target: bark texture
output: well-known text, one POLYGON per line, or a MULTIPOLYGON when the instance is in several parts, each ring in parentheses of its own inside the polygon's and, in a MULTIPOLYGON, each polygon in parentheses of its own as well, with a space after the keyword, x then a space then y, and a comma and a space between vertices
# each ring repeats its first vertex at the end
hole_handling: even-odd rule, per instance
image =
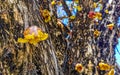
MULTIPOLYGON (((117 0, 114 0, 110 6, 109 7, 107 6, 107 2, 103 1, 103 5, 107 7, 103 7, 104 9, 111 7, 110 14, 103 14, 104 18, 99 22, 99 25, 93 25, 92 21, 87 17, 90 10, 94 9, 93 8, 92 6, 93 2, 92 0, 81 0, 79 1, 79 5, 83 7, 82 11, 77 12, 77 17, 69 22, 73 24, 73 29, 72 38, 71 38, 66 41, 64 34, 68 32, 68 31, 65 26, 62 30, 57 24, 57 15, 56 10, 57 10, 56 6, 51 6, 51 0, 1 0, 0 3, 0 74, 7 75, 103 75, 107 74, 107 71, 101 71, 96 67, 101 60, 105 61, 104 62, 114 66, 115 64, 116 74, 120 74, 119 68, 120 67, 116 66, 114 53, 114 48, 117 43, 117 35, 119 31, 116 25, 112 31, 105 28, 107 23, 116 23, 116 17, 115 15, 117 0), (36 46, 28 44, 21 44, 17 42, 18 37, 23 37, 23 31, 28 27, 33 25, 35 25, 39 27, 45 32, 49 34, 49 38, 45 41, 39 42, 40 43, 36 46), (50 10, 51 16, 52 17, 50 22, 49 23, 45 23, 41 13, 39 9, 46 9, 50 10), (82 63, 84 66, 84 71, 81 73, 79 73, 73 69, 75 69, 75 64, 77 63, 82 63), (101 35, 97 38, 94 37, 93 33, 95 29, 97 29, 101 31, 101 35), (29 53, 26 51, 29 50, 29 53), (91 68, 93 69, 89 69, 89 67, 91 68)), ((67 12, 68 16, 71 16, 71 12, 68 8, 64 0, 61 0, 62 3, 65 11, 67 12)))

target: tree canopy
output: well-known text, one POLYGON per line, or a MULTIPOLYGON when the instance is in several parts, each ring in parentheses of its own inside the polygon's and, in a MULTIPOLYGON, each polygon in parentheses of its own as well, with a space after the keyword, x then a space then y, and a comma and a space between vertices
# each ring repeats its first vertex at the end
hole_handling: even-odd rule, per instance
POLYGON ((120 37, 119 22, 118 20, 120 15, 120 4, 120 0, 1 0, 0 3, 0 74, 5 75, 112 75, 116 74, 116 75, 120 74, 120 67, 117 65, 115 57, 115 48, 118 43, 118 37, 120 37))

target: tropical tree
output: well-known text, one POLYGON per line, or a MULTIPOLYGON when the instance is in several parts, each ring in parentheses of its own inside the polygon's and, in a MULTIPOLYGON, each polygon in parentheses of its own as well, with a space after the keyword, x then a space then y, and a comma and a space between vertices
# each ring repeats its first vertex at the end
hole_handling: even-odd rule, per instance
POLYGON ((0 3, 0 58, 1 56, 0 65, 0 73, 4 75, 114 75, 116 69, 116 73, 120 74, 117 72, 119 68, 117 66, 116 68, 115 57, 114 55, 115 53, 114 49, 117 43, 118 34, 119 32, 118 28, 116 24, 116 19, 119 15, 116 11, 117 7, 117 3, 120 1, 114 0, 112 2, 103 0, 76 0, 70 1, 69 5, 67 0, 10 0, 1 0, 0 3), (66 14, 62 16, 60 14, 66 14))

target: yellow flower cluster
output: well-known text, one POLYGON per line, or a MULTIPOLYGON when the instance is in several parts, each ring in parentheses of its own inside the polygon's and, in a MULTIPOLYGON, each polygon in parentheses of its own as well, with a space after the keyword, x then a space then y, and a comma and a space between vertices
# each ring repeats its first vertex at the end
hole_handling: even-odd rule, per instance
POLYGON ((102 14, 100 12, 96 12, 94 17, 99 20, 102 20, 102 14))
POLYGON ((50 21, 51 20, 50 13, 47 9, 45 9, 42 11, 42 15, 44 18, 46 23, 50 21))
POLYGON ((100 31, 96 30, 94 32, 94 36, 97 37, 100 35, 100 31))
POLYGON ((109 66, 111 65, 101 62, 99 64, 99 69, 102 70, 110 70, 111 67, 109 66))
POLYGON ((32 26, 28 28, 24 31, 24 38, 18 38, 18 42, 23 43, 27 43, 27 42, 31 44, 35 45, 39 42, 47 39, 48 38, 48 34, 47 33, 43 33, 40 28, 39 28, 36 26, 32 26))
POLYGON ((75 65, 75 70, 79 72, 79 73, 82 72, 83 68, 82 64, 78 63, 75 65))

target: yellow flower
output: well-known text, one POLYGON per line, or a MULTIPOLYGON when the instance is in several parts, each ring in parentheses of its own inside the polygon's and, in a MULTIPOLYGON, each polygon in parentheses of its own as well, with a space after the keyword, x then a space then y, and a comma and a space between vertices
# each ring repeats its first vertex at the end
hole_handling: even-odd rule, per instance
POLYGON ((41 41, 46 40, 48 38, 48 34, 44 33, 40 31, 38 31, 38 40, 41 41))
POLYGON ((26 38, 24 39, 30 40, 35 38, 35 36, 33 32, 32 34, 28 34, 24 36, 26 38))
POLYGON ((39 42, 47 39, 48 38, 48 34, 42 32, 41 29, 36 26, 32 26, 28 28, 24 31, 24 38, 18 38, 18 42, 23 43, 27 43, 27 42, 31 44, 35 45, 39 42))
POLYGON ((35 39, 33 40, 29 40, 29 43, 35 45, 39 42, 39 41, 35 39))
POLYGON ((51 3, 51 5, 55 5, 57 3, 53 0, 51 3))
POLYGON ((100 35, 100 31, 96 30, 94 32, 94 36, 97 37, 100 35))
POLYGON ((73 15, 68 18, 72 19, 75 19, 75 16, 73 15))
POLYGON ((110 66, 109 65, 102 62, 100 62, 99 65, 99 69, 102 70, 110 70, 110 66))
POLYGON ((57 4, 60 6, 62 6, 62 2, 61 1, 57 1, 57 4))
POLYGON ((114 75, 114 69, 111 69, 108 73, 108 75, 114 75))
POLYGON ((79 0, 74 0, 74 1, 76 4, 79 3, 79 0))
POLYGON ((93 5, 94 9, 95 8, 97 7, 97 3, 94 2, 93 5))
POLYGON ((103 19, 102 18, 102 14, 98 12, 95 13, 95 18, 97 18, 99 20, 103 19))
POLYGON ((50 13, 47 9, 44 9, 42 12, 42 13, 43 18, 44 16, 45 22, 49 22, 51 20, 50 13))
POLYGON ((82 64, 78 63, 75 65, 75 70, 79 72, 82 72, 83 68, 82 64))
POLYGON ((110 12, 106 9, 105 12, 107 14, 110 12))
POLYGON ((108 29, 112 30, 114 26, 113 22, 112 24, 109 24, 107 25, 108 29))
POLYGON ((98 20, 102 20, 102 17, 99 17, 98 20))
POLYGON ((74 8, 75 8, 79 11, 83 10, 82 9, 82 7, 80 6, 74 6, 74 8))
POLYGON ((45 18, 45 21, 46 23, 50 21, 51 19, 51 17, 49 16, 45 18))
POLYGON ((29 41, 27 40, 22 38, 18 38, 18 42, 23 43, 27 43, 29 41))

